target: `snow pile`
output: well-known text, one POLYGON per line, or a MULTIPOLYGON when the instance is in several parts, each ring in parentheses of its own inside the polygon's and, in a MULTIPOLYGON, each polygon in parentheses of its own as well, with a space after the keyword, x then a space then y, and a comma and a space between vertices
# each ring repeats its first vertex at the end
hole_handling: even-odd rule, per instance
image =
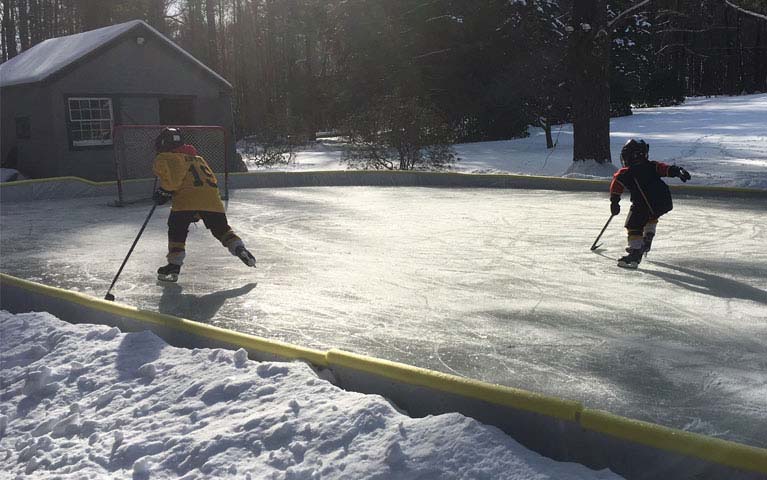
POLYGON ((578 464, 556 462, 525 449, 499 430, 455 413, 414 420, 398 412, 381 397, 343 391, 322 379, 303 363, 261 363, 248 360, 244 351, 173 348, 150 332, 123 334, 116 328, 90 325, 70 325, 46 313, 12 314, 0 311, 0 369, 3 389, 0 398, 0 470, 9 478, 60 478, 71 474, 78 478, 227 478, 250 479, 390 478, 619 479, 607 469, 596 473, 578 464))
POLYGON ((20 180, 26 178, 17 171, 17 170, 9 168, 0 168, 0 183, 4 182, 8 182, 20 180))
POLYGON ((567 178, 596 179, 607 177, 611 177, 618 169, 612 164, 605 164, 599 163, 594 160, 584 160, 586 161, 572 162, 563 176, 567 178))

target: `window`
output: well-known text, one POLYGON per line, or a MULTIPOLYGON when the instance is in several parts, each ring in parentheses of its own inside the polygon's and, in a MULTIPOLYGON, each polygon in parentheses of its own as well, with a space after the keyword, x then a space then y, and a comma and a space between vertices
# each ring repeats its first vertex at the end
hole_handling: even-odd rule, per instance
POLYGON ((68 99, 70 127, 70 138, 74 147, 112 145, 113 112, 111 98, 95 98, 73 97, 68 99))
POLYGON ((31 139, 31 121, 29 116, 25 116, 21 117, 15 117, 16 133, 16 139, 31 139))
POLYGON ((159 108, 160 124, 165 125, 192 125, 195 123, 194 118, 194 103, 192 98, 164 98, 159 100, 159 108))

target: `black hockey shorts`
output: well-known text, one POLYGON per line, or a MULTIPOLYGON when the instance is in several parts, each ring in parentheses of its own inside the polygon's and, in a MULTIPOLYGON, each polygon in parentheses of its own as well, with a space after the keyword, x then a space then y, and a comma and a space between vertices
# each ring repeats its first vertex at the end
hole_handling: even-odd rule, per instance
POLYGON ((642 235, 643 228, 649 221, 656 218, 650 213, 648 208, 644 205, 640 206, 636 204, 632 204, 624 226, 630 233, 633 231, 638 233, 638 235, 642 235))
POLYGON ((227 218, 225 213, 218 212, 196 211, 171 211, 167 224, 169 228, 168 233, 169 242, 180 243, 185 243, 188 233, 188 227, 192 223, 202 220, 206 228, 210 230, 214 237, 221 241, 224 236, 231 231, 227 218))

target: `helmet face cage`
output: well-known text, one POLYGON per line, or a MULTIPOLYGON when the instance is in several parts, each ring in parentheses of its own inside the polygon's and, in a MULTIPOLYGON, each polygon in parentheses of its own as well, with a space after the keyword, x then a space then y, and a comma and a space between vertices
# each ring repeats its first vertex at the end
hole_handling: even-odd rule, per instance
POLYGON ((637 141, 631 138, 624 146, 621 151, 621 162, 624 167, 627 167, 648 161, 649 148, 649 144, 648 144, 642 140, 637 141))
POLYGON ((183 139, 180 130, 176 128, 164 128, 155 141, 155 148, 157 152, 169 151, 183 145, 183 139))

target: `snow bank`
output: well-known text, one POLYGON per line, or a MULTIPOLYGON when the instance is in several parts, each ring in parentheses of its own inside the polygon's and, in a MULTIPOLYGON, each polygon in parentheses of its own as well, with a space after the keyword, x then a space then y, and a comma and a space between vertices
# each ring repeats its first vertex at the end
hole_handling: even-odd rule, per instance
POLYGON ((22 180, 26 178, 22 175, 17 170, 9 168, 0 168, 0 183, 5 182, 9 182, 13 181, 22 180))
POLYGON ((3 393, 0 399, 0 469, 11 478, 55 478, 74 474, 78 478, 274 478, 297 479, 341 478, 407 478, 601 479, 620 478, 608 470, 596 472, 577 464, 555 462, 526 449, 497 429, 455 413, 416 419, 400 414, 382 397, 343 391, 317 375, 304 363, 261 363, 248 360, 245 352, 214 349, 187 350, 172 347, 150 332, 124 334, 114 327, 68 324, 47 313, 12 314, 0 313, 0 367, 3 393))

